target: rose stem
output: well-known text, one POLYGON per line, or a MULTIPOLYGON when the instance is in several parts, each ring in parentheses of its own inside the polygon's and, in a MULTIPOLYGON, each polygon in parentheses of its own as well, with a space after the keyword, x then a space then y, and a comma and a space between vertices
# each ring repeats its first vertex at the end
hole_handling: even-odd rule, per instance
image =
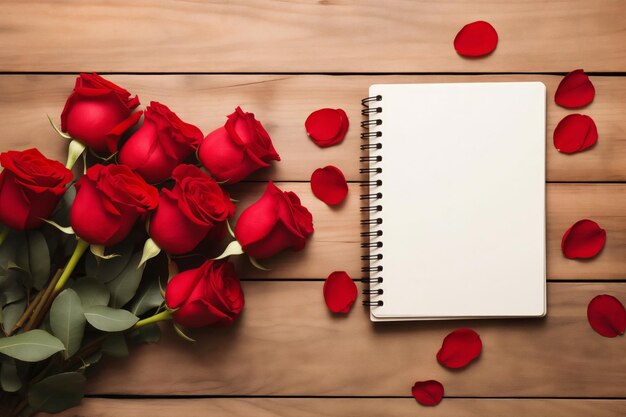
POLYGON ((28 331, 35 327, 39 324, 38 321, 38 317, 44 309, 45 304, 47 303, 47 299, 51 296, 54 287, 63 272, 60 268, 55 274, 52 279, 50 283, 46 289, 41 291, 43 295, 35 307, 30 319, 27 324, 24 328, 24 331, 28 331))
POLYGON ((63 289, 72 272, 73 272, 78 262, 89 246, 89 243, 88 243, 82 239, 78 238, 77 245, 71 257, 63 271, 63 273, 56 284, 54 288, 53 295, 55 295, 63 289))
POLYGON ((0 230, 0 247, 2 244, 5 240, 10 232, 10 229, 5 227, 1 232, 0 230))
POLYGON ((45 290, 42 290, 37 293, 24 312, 7 336, 9 336, 12 334, 23 325, 29 319, 31 314, 37 306, 41 299, 44 294, 45 290))
POLYGON ((169 320, 172 318, 172 311, 168 309, 168 310, 163 311, 152 316, 138 321, 130 330, 134 330, 142 327, 149 324, 155 323, 160 321, 169 320))

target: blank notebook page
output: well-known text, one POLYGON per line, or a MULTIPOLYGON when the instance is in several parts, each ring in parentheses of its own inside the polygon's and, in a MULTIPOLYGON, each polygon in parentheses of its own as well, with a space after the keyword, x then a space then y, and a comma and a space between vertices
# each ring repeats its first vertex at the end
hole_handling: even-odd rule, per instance
POLYGON ((382 193, 380 214, 383 247, 375 253, 383 253, 383 282, 371 287, 383 289, 383 305, 371 307, 371 320, 482 317, 543 316, 545 308, 545 86, 538 82, 492 83, 377 85, 370 86, 369 96, 381 95, 381 114, 370 114, 370 119, 382 119, 382 124, 372 129, 382 132, 381 162, 374 166, 382 168, 382 173, 372 175, 371 180, 381 179, 383 184, 374 191, 382 193))

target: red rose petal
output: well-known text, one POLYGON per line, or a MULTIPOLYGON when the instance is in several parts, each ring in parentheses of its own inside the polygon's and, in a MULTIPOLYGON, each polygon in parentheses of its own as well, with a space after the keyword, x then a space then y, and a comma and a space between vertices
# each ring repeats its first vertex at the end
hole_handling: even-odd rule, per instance
POLYGON ((462 328, 454 331, 446 336, 440 349, 437 354, 437 359, 440 364, 449 368, 455 369, 464 367, 479 356, 482 350, 482 343, 479 335, 474 330, 467 328, 462 328))
POLYGON ((335 271, 328 276, 324 284, 323 291, 324 298, 327 306, 331 312, 346 314, 349 312, 357 297, 357 288, 355 283, 345 271, 335 271))
POLYGON ((597 142, 598 136, 597 128, 592 118, 588 116, 579 114, 570 114, 562 119, 554 130, 553 138, 554 146, 559 152, 566 153, 575 153, 586 149, 592 146, 597 142))
POLYGON ((434 406, 440 403, 444 394, 444 387, 440 382, 433 380, 429 380, 425 381, 416 381, 411 390, 413 396, 419 404, 426 406, 434 406))
POLYGON ((477 57, 486 55, 490 53, 496 48, 498 41, 498 36, 496 31, 492 25, 484 21, 476 21, 466 25, 459 31, 454 40, 454 47, 458 54, 469 57, 477 57))
POLYGON ((345 198, 348 192, 348 186, 344 174, 337 168, 333 166, 325 166, 327 167, 315 169, 311 177, 311 189, 316 197, 328 205, 336 205, 341 203, 345 198))
POLYGON ((349 125, 348 117, 344 110, 338 109, 324 108, 311 113, 305 121, 305 127, 310 138, 320 147, 328 147, 340 143, 344 138, 349 125))
POLYGON ((585 106, 593 101, 595 94, 595 89, 592 83, 582 69, 577 69, 566 75, 561 81, 555 94, 555 102, 562 107, 571 108, 577 108, 585 106))
POLYGON ((589 303, 587 311, 587 315, 589 323, 594 330, 601 335, 607 337, 615 337, 619 335, 623 335, 626 329, 626 311, 622 303, 616 298, 610 295, 605 294, 594 297, 589 303))
POLYGON ((595 221, 584 219, 577 222, 568 229, 563 236, 561 245, 564 256, 570 259, 587 259, 595 256, 601 251, 605 244, 606 240, 606 231, 600 227, 595 221))

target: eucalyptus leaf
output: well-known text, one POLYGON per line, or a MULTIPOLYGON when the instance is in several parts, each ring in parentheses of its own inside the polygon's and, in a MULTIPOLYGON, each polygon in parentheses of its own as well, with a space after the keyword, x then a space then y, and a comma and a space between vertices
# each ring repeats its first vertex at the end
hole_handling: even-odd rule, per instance
POLYGON ((10 332, 14 327, 17 322, 25 310, 26 306, 26 301, 27 300, 23 299, 16 302, 6 305, 2 310, 2 324, 5 332, 10 332))
POLYGON ((64 345, 60 340, 43 330, 35 329, 27 332, 4 338, 0 338, 0 353, 4 354, 19 360, 27 362, 37 362, 45 359, 60 351, 64 350, 64 345))
POLYGON ((14 359, 5 357, 2 361, 2 367, 0 371, 0 383, 3 391, 8 392, 16 392, 20 390, 22 386, 22 383, 18 375, 16 363, 14 359))
POLYGON ((139 328, 134 331, 129 333, 128 337, 130 342, 135 343, 155 343, 159 341, 161 337, 161 330, 158 323, 152 323, 147 325, 146 325, 139 328))
POLYGON ((23 284, 22 273, 20 270, 8 269, 4 270, 0 269, 0 305, 2 306, 13 303, 25 298, 25 289, 23 284))
POLYGON ((84 313, 87 320, 92 326, 99 330, 107 332, 117 332, 126 330, 132 327, 139 319, 127 310, 111 308, 104 306, 91 306, 86 308, 84 313))
POLYGON ((138 267, 141 257, 141 253, 136 253, 131 259, 121 273, 114 279, 106 284, 111 294, 111 300, 110 305, 114 308, 120 308, 130 301, 135 295, 139 286, 145 268, 145 264, 138 267))
POLYGON ((102 345, 102 352, 110 356, 120 358, 127 357, 129 353, 128 348, 124 334, 120 333, 112 333, 106 337, 102 345))
POLYGON ((133 302, 130 311, 135 315, 139 316, 150 310, 158 307, 162 304, 164 300, 160 290, 160 285, 159 278, 155 277, 154 279, 146 280, 147 282, 141 286, 137 296, 133 302))
POLYGON ((98 258, 90 252, 86 254, 85 266, 87 275, 105 283, 115 279, 124 269, 127 266, 132 255, 132 243, 129 238, 126 241, 112 247, 111 251, 120 255, 111 259, 104 259, 98 258))
POLYGON ((67 372, 50 376, 33 385, 28 392, 28 403, 34 410, 51 413, 57 413, 72 407, 79 405, 84 396, 86 381, 85 377, 81 373, 75 372, 67 372))
POLYGON ((41 232, 34 230, 26 233, 26 237, 22 242, 17 252, 15 261, 17 265, 29 274, 32 280, 32 286, 40 291, 47 283, 50 275, 50 256, 46 240, 41 232))
POLYGON ((81 301, 77 293, 72 289, 69 288, 62 291, 55 299, 50 309, 50 325, 53 333, 58 339, 62 341, 66 349, 64 353, 66 358, 75 354, 80 348, 83 339, 86 321, 81 301))
POLYGON ((78 295, 81 301, 82 306, 86 307, 99 305, 104 306, 108 305, 110 298, 110 294, 108 288, 102 283, 90 277, 84 277, 74 282, 71 287, 78 295))

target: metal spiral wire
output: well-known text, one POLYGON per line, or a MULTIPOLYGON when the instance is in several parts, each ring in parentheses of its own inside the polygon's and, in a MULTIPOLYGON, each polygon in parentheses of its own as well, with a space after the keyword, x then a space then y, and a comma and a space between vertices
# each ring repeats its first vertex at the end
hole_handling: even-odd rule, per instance
POLYGON ((367 298, 363 301, 363 305, 375 307, 384 305, 381 297, 385 293, 381 285, 383 281, 382 273, 383 269, 382 263, 383 255, 380 251, 383 247, 382 212, 383 208, 380 203, 383 195, 381 188, 383 184, 382 176, 383 170, 381 164, 384 158, 380 153, 383 147, 382 139, 383 135, 381 128, 383 121, 376 116, 383 112, 381 94, 364 98, 361 102, 364 107, 360 113, 367 118, 360 123, 364 131, 360 136, 364 142, 360 147, 362 154, 358 161, 363 165, 359 170, 359 174, 367 174, 368 180, 361 182, 362 192, 359 197, 363 204, 360 209, 363 216, 361 223, 363 229, 360 235, 362 241, 361 246, 364 253, 361 257, 363 264, 361 271, 365 276, 360 281, 370 285, 362 292, 367 298))

